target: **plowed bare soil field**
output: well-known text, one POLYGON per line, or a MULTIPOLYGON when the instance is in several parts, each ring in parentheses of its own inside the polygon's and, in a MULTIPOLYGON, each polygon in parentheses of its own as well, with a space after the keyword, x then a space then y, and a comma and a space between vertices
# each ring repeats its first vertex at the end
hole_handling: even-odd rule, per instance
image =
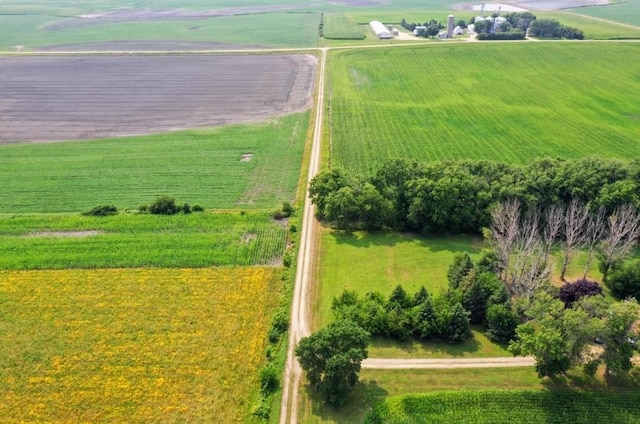
POLYGON ((0 143, 32 141, 49 141, 97 138, 144 134, 199 127, 258 121, 306 109, 311 105, 317 60, 311 55, 277 55, 149 56, 128 56, 0 57, 0 143))

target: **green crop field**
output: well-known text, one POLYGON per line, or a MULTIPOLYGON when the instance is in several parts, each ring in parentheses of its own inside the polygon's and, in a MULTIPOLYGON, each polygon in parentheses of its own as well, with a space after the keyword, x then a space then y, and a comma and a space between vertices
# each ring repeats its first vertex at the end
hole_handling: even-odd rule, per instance
POLYGON ((605 7, 600 6, 588 7, 582 7, 574 9, 566 9, 569 11, 578 14, 591 16, 597 18, 609 20, 628 24, 640 28, 638 20, 638 16, 640 16, 640 0, 625 0, 620 2, 613 1, 605 7))
POLYGON ((628 58, 640 55, 640 45, 624 43, 533 43, 444 45, 334 52, 330 55, 329 81, 331 163, 353 171, 370 174, 389 158, 411 158, 419 160, 484 159, 523 163, 532 158, 548 156, 570 159, 592 155, 603 157, 632 158, 640 154, 640 146, 636 142, 640 137, 640 106, 634 94, 640 90, 640 80, 634 67, 629 65, 628 58))
POLYGON ((318 42, 318 26, 320 19, 320 13, 271 13, 223 17, 194 20, 109 23, 48 31, 41 29, 49 24, 62 22, 59 18, 53 20, 49 17, 38 15, 12 16, 0 16, 0 35, 0 50, 14 51, 16 46, 22 46, 23 50, 60 44, 114 41, 202 41, 238 45, 281 47, 315 47, 318 42))
POLYGON ((294 198, 297 185, 309 118, 309 113, 293 115, 266 123, 114 139, 57 143, 0 145, 0 213, 45 212, 82 212, 102 204, 112 204, 120 208, 133 208, 153 202, 159 195, 169 195, 184 203, 199 204, 206 208, 271 208, 294 198), (253 153, 253 158, 247 162, 241 162, 244 153, 253 153))
POLYGON ((589 424, 598 422, 635 423, 640 422, 640 393, 605 393, 561 391, 547 392, 523 391, 457 391, 455 392, 439 392, 417 395, 409 395, 387 399, 384 403, 378 406, 365 422, 369 424, 384 423, 388 424, 401 423, 494 423, 580 423, 589 424))
MULTIPOLYGON (((640 38, 640 26, 630 26, 626 24, 611 22, 607 22, 595 17, 586 16, 581 14, 581 11, 577 10, 576 13, 569 13, 565 11, 535 11, 534 14, 540 19, 555 19, 565 25, 580 29, 584 32, 586 38, 591 39, 606 39, 627 38, 636 39, 640 38)), ((629 11, 629 13, 634 13, 639 16, 640 11, 629 11)), ((602 7, 603 10, 609 7, 602 7)))
POLYGON ((203 267, 227 265, 277 265, 281 262, 286 240, 286 228, 279 223, 272 222, 266 214, 216 213, 195 213, 188 215, 174 215, 124 214, 107 217, 88 217, 77 215, 0 215, 0 269, 50 269, 148 267, 203 267))
POLYGON ((329 39, 339 39, 360 40, 365 39, 364 28, 348 18, 346 15, 338 13, 329 13, 324 14, 323 23, 323 37, 329 39))

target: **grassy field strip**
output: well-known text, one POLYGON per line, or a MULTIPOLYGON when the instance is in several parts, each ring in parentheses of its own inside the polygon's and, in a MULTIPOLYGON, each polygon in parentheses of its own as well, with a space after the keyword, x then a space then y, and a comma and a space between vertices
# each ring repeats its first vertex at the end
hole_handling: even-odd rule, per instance
POLYGON ((221 266, 272 265, 281 264, 286 241, 286 227, 280 223, 273 222, 267 214, 195 213, 190 215, 161 216, 144 214, 125 214, 109 217, 86 217, 78 215, 34 215, 0 216, 0 250, 4 252, 0 257, 0 269, 55 269, 78 268, 151 267, 198 267, 221 266))
POLYGON ((309 114, 304 112, 261 124, 239 125, 214 129, 196 130, 137 137, 63 143, 0 145, 0 213, 43 212, 79 212, 88 210, 100 204, 113 204, 120 208, 133 208, 153 202, 159 195, 171 195, 181 202, 201 205, 207 208, 268 208, 277 206, 295 195, 309 114), (244 153, 254 154, 249 162, 241 162, 244 153))
POLYGON ((330 62, 332 89, 341 95, 332 97, 332 163, 357 172, 370 173, 384 160, 400 157, 428 160, 458 159, 462 158, 504 160, 518 164, 539 156, 557 156, 569 159, 591 155, 624 158, 634 157, 640 153, 640 148, 631 141, 640 136, 640 128, 636 123, 640 108, 631 94, 630 87, 640 88, 640 83, 626 64, 628 58, 640 54, 640 46, 628 44, 532 44, 466 45, 394 49, 378 49, 334 52, 330 62))
POLYGON ((0 414, 5 422, 178 422, 210 422, 214 416, 222 422, 246 422, 257 395, 257 371, 264 361, 264 352, 270 317, 281 296, 279 272, 271 268, 212 268, 206 269, 136 269, 37 271, 0 271, 0 380, 0 414))

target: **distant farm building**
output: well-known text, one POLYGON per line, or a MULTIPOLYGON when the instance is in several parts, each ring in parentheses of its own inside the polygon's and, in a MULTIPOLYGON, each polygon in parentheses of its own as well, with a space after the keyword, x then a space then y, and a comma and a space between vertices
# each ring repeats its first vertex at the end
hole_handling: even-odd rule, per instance
POLYGON ((392 34, 389 30, 385 25, 378 21, 371 21, 370 26, 372 30, 376 35, 379 39, 389 39, 393 38, 392 34))

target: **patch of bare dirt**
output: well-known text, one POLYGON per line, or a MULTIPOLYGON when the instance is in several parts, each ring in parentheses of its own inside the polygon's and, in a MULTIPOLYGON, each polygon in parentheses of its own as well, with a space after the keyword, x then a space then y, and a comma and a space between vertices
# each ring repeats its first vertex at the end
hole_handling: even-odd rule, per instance
POLYGON ((0 143, 86 139, 136 135, 229 124, 261 121, 307 109, 311 105, 317 62, 313 55, 183 55, 8 57, 0 60, 0 129, 0 143))

